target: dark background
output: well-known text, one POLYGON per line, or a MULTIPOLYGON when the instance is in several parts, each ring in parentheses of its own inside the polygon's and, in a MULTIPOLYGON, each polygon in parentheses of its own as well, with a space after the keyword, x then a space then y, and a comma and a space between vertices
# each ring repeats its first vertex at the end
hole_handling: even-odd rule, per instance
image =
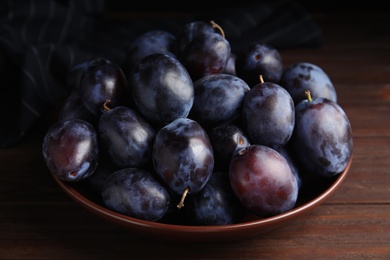
MULTIPOLYGON (((193 1, 182 1, 178 3, 175 1, 160 1, 151 3, 147 1, 142 1, 140 2, 111 0, 107 2, 107 7, 109 11, 118 12, 177 12, 206 12, 223 8, 228 8, 263 2, 266 3, 268 2, 273 3, 276 1, 247 1, 243 0, 230 2, 231 1, 207 1, 203 0, 193 1)), ((389 11, 390 9, 387 5, 386 1, 373 0, 367 1, 354 1, 332 0, 297 0, 293 2, 303 5, 306 10, 316 12, 314 11, 345 12, 365 12, 369 11, 382 12, 389 11)))

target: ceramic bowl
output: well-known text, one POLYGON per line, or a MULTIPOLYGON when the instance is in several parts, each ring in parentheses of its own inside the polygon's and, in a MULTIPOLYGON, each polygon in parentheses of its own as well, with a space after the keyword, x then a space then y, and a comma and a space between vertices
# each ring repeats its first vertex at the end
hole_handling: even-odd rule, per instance
POLYGON ((241 222, 234 224, 215 226, 199 226, 187 225, 173 219, 167 219, 157 222, 151 222, 127 216, 105 208, 100 198, 83 184, 66 182, 54 177, 55 180, 58 184, 72 199, 91 212, 107 220, 145 237, 183 242, 215 242, 239 240, 248 238, 276 230, 316 208, 329 198, 340 186, 346 177, 349 171, 352 161, 352 157, 345 170, 336 176, 325 180, 318 181, 314 180, 301 188, 296 206, 291 210, 281 214, 265 218, 249 214, 243 218, 241 222))

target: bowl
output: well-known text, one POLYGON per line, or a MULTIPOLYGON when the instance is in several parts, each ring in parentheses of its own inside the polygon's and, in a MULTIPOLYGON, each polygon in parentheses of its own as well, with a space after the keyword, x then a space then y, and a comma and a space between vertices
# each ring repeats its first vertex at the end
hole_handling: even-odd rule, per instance
POLYGON ((106 208, 97 194, 93 192, 85 185, 81 183, 77 183, 67 182, 59 179, 53 175, 55 180, 62 190, 76 202, 91 212, 110 222, 114 223, 145 237, 150 238, 169 240, 179 242, 190 242, 197 243, 231 241, 245 239, 276 230, 316 208, 329 198, 340 186, 348 174, 352 161, 352 156, 347 166, 340 174, 333 177, 319 180, 313 179, 304 184, 300 190, 297 202, 294 208, 284 213, 270 217, 264 218, 248 213, 239 223, 226 225, 212 226, 197 226, 184 224, 174 218, 169 218, 156 222, 147 221, 131 217, 118 213, 106 208))

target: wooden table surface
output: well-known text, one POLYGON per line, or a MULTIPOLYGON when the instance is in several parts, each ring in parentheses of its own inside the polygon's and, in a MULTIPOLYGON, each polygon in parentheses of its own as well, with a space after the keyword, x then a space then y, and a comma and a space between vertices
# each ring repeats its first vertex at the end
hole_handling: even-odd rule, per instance
POLYGON ((323 204, 296 220, 270 233, 239 241, 220 243, 194 244, 179 244, 162 241, 150 241, 101 218, 91 213, 75 202, 62 191, 52 178, 42 160, 41 151, 41 134, 33 132, 20 144, 0 151, 0 259, 49 259, 200 259, 390 259, 390 24, 389 13, 375 14, 313 13, 325 37, 325 45, 318 49, 294 49, 281 51, 286 64, 301 61, 307 61, 320 65, 330 76, 338 92, 338 100, 351 121, 354 141, 354 158, 349 174, 339 189, 323 204))

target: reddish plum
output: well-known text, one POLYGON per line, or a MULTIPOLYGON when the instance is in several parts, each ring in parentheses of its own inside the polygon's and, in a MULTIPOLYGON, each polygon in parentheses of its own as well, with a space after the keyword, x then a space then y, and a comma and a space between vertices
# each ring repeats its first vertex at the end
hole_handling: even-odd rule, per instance
POLYGON ((234 192, 244 206, 259 216, 266 217, 277 215, 292 209, 295 205, 298 197, 298 193, 299 189, 297 180, 287 160, 277 151, 267 146, 261 145, 252 145, 238 151, 234 154, 230 165, 229 176, 231 185, 234 192))
POLYGON ((50 127, 46 133, 43 140, 42 150, 45 163, 52 174, 61 179, 70 182, 83 180, 93 174, 98 164, 99 151, 98 146, 97 133, 91 124, 86 121, 79 119, 68 119, 70 120, 59 121, 50 127))

